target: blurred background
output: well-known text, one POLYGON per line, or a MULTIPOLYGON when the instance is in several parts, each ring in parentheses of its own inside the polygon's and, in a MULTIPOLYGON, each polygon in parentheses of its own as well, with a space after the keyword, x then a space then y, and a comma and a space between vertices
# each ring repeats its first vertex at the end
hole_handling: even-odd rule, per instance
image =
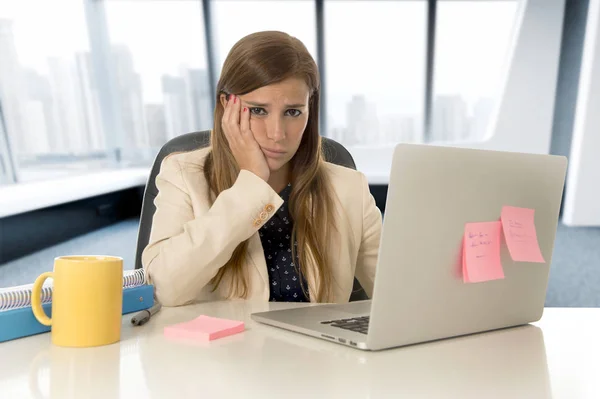
POLYGON ((40 272, 51 270, 54 256, 69 254, 110 254, 124 257, 126 268, 133 268, 141 199, 152 161, 163 144, 180 134, 212 128, 215 87, 223 61, 232 45, 244 35, 261 30, 282 30, 302 40, 319 65, 322 76, 321 134, 341 142, 352 153, 359 169, 366 174, 377 203, 383 212, 393 146, 399 142, 424 143, 569 156, 570 164, 550 278, 547 306, 600 306, 600 121, 595 113, 600 107, 600 0, 418 0, 354 1, 332 0, 238 1, 226 0, 0 0, 0 287, 31 283, 40 272))

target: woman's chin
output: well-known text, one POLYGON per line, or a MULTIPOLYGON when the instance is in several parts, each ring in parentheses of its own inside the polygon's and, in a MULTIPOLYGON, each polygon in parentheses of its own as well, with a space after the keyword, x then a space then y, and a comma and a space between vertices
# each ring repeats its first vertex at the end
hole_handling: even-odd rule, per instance
POLYGON ((267 158, 267 162, 269 169, 271 172, 275 172, 281 169, 287 163, 285 160, 281 160, 269 158, 267 158))

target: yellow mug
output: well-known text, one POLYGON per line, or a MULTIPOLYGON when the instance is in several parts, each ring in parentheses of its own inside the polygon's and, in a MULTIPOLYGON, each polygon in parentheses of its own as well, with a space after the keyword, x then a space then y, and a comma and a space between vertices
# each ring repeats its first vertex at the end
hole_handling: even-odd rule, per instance
POLYGON ((58 346, 73 347, 88 347, 112 344, 120 340, 122 313, 123 270, 123 258, 104 256, 67 256, 55 258, 54 271, 41 274, 35 281, 32 291, 32 310, 37 320, 44 325, 51 326, 51 335, 52 343, 58 346), (41 302, 42 285, 47 278, 53 278, 52 301, 51 308, 52 318, 48 317, 43 310, 41 302))

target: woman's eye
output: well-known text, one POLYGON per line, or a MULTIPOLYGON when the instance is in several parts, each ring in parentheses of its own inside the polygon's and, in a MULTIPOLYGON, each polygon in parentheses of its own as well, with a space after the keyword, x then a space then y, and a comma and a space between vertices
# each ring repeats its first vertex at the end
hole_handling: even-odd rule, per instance
POLYGON ((291 109, 286 111, 289 115, 289 116, 296 117, 297 117, 301 115, 301 111, 300 111, 296 109, 291 109))
POLYGON ((250 110, 251 113, 255 115, 266 115, 266 110, 265 112, 264 108, 256 107, 251 107, 250 110))

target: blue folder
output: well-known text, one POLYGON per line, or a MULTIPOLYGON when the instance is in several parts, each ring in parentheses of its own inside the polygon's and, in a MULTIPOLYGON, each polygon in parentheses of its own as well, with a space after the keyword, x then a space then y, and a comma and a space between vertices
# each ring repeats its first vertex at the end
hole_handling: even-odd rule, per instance
MULTIPOLYGON (((37 321, 30 306, 26 307, 0 312, 0 342, 33 335, 50 331, 50 327, 43 325, 37 321)), ((125 288, 123 292, 122 314, 126 314, 150 308, 154 303, 154 285, 142 285, 137 287, 125 288)), ((42 306, 47 315, 51 317, 51 303, 42 304, 42 306)))

